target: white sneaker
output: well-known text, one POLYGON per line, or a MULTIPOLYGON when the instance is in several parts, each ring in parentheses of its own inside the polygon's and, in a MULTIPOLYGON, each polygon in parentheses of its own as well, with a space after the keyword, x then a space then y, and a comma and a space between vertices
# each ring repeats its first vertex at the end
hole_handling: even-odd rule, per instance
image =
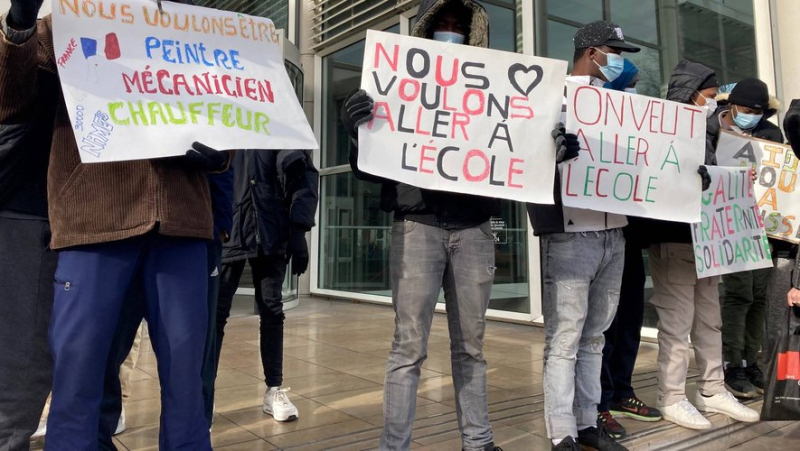
POLYGON ((121 411, 117 426, 115 431, 113 435, 115 436, 119 434, 120 434, 126 430, 126 425, 125 423, 126 421, 124 405, 123 404, 121 411))
POLYGON ((712 425, 685 397, 684 399, 671 405, 665 406, 659 405, 658 408, 662 413, 664 419, 690 429, 710 429, 712 425))
POLYGON ((40 422, 37 429, 34 434, 30 437, 30 440, 39 440, 44 438, 46 434, 47 419, 45 418, 41 420, 40 421, 40 422))
POLYGON ((759 421, 760 416, 758 412, 743 405, 728 391, 708 397, 703 396, 697 391, 695 398, 695 402, 699 410, 706 412, 710 412, 721 413, 739 421, 746 422, 755 422, 759 421))
POLYGON ((299 417, 298 410, 290 400, 287 393, 291 388, 269 387, 264 396, 263 412, 273 416, 274 419, 281 422, 294 420, 299 417))

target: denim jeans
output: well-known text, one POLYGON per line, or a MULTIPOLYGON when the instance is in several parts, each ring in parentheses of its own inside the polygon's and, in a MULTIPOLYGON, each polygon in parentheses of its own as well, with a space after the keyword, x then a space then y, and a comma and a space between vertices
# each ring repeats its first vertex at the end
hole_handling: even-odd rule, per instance
POLYGON ((411 221, 394 222, 390 258, 393 306, 395 311, 395 330, 393 343, 387 366, 384 399, 384 428, 380 443, 380 450, 406 450, 410 448, 420 370, 427 355, 427 343, 440 288, 444 289, 451 348, 452 376, 456 394, 457 414, 464 450, 482 450, 494 442, 488 416, 486 362, 482 353, 486 311, 488 307, 495 268, 494 242, 489 221, 479 226, 458 230, 448 230, 411 221))
POLYGON ((543 278, 543 310, 545 329, 545 350, 543 383, 545 398, 545 420, 549 439, 562 439, 568 436, 577 437, 577 431, 596 425, 598 404, 601 398, 601 381, 602 353, 605 341, 604 332, 610 326, 618 306, 624 259, 624 239, 621 228, 598 232, 544 234, 541 238, 543 278))

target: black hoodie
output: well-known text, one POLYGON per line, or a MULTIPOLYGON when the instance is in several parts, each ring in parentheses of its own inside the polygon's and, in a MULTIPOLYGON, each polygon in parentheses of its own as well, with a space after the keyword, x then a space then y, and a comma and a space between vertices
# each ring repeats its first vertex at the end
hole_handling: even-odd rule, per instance
MULTIPOLYGON (((428 225, 454 230, 476 226, 486 221, 492 216, 500 213, 500 205, 498 200, 492 198, 441 191, 428 190, 366 174, 357 168, 358 148, 351 145, 350 163, 355 176, 361 180, 382 183, 381 198, 381 207, 384 211, 393 212, 395 221, 409 220, 428 225)), ((472 17, 469 26, 469 34, 466 44, 473 46, 487 48, 489 41, 489 17, 484 8, 473 0, 423 0, 417 14, 418 20, 411 33, 415 37, 430 38, 437 14, 449 3, 460 3, 472 10, 472 17)))

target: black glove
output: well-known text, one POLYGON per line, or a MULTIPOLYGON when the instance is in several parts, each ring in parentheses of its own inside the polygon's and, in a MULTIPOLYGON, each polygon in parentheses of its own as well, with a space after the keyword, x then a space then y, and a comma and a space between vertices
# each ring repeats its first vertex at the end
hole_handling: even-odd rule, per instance
POLYGON ((709 188, 712 182, 711 178, 705 165, 700 165, 697 171, 697 173, 701 175, 702 181, 702 190, 705 191, 709 188))
POLYGON ((209 172, 219 172, 225 169, 228 159, 227 153, 218 151, 198 142, 194 142, 191 149, 188 150, 183 158, 184 162, 197 169, 209 172))
POLYGON ((303 273, 307 270, 309 262, 308 246, 305 238, 305 234, 303 231, 295 230, 289 238, 287 258, 291 257, 291 274, 295 275, 299 275, 303 273))
POLYGON ((11 7, 8 16, 8 25, 18 30, 26 30, 31 28, 36 25, 37 16, 40 8, 43 3, 43 0, 11 0, 11 7))
POLYGON ((374 117, 373 113, 374 101, 369 94, 360 89, 349 94, 344 103, 341 110, 341 120, 348 134, 354 138, 358 138, 358 127, 362 124, 370 121, 374 117))
POLYGON ((561 163, 561 162, 573 159, 579 156, 580 146, 577 135, 570 133, 566 133, 565 127, 563 123, 559 122, 551 133, 556 145, 556 163, 561 163))

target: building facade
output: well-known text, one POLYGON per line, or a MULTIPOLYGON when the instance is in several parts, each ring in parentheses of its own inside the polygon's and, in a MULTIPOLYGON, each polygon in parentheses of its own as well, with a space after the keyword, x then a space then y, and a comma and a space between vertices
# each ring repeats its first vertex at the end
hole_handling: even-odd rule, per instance
MULTIPOLYGON (((415 22, 418 0, 196 0, 197 4, 271 18, 299 50, 302 84, 301 101, 321 147, 315 158, 321 174, 318 227, 312 231, 309 244, 312 251, 311 271, 300 280, 300 292, 383 303, 390 303, 389 264, 391 217, 379 209, 380 187, 356 180, 348 164, 348 137, 339 121, 339 110, 347 94, 359 86, 366 29, 375 29, 407 35, 415 22)), ((619 23, 627 39, 643 48, 639 54, 626 54, 640 69, 639 93, 663 98, 671 70, 682 58, 700 62, 716 70, 720 83, 730 83, 746 77, 758 77, 767 82, 774 94, 785 103, 800 96, 800 43, 792 29, 800 22, 800 11, 795 0, 480 0, 490 14, 490 48, 571 61, 573 52, 572 37, 580 25, 600 18, 619 23)), ((501 216, 494 220, 497 268, 489 315, 493 318, 532 322, 541 317, 541 288, 538 241, 533 234, 523 205, 504 200, 501 216)), ((648 313, 646 326, 654 327, 654 315, 648 313)), ((7 11, 8 0, 0 0, 0 7, 7 11)))

